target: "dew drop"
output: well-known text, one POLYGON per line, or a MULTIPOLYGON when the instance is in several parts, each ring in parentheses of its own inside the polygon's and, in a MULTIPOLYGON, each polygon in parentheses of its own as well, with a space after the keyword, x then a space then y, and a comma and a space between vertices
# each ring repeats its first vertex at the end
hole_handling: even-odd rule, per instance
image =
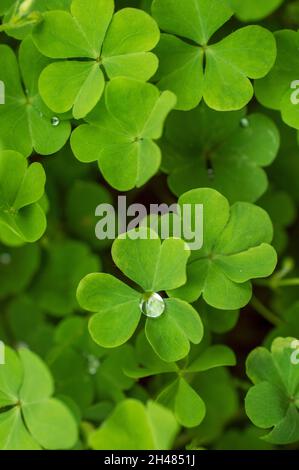
POLYGON ((240 126, 243 128, 248 128, 250 124, 248 119, 246 118, 242 118, 240 121, 240 126))
POLYGON ((10 254, 8 253, 2 253, 0 256, 0 263, 4 265, 9 265, 11 262, 12 258, 10 254))
POLYGON ((90 375, 94 375, 96 374, 98 369, 100 365, 100 361, 99 360, 96 356, 90 355, 87 356, 88 366, 88 371, 90 375))
POLYGON ((163 313, 165 309, 165 304, 163 299, 160 295, 156 293, 151 293, 153 294, 145 294, 141 300, 140 303, 140 308, 142 313, 146 316, 152 318, 156 318, 160 317, 163 313))
POLYGON ((57 127, 60 123, 60 121, 58 117, 55 116, 51 118, 51 122, 52 126, 57 127))

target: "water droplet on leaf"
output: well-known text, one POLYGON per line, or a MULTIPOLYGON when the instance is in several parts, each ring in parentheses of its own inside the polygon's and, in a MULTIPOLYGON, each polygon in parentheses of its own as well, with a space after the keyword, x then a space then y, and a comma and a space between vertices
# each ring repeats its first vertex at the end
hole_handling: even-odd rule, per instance
POLYGON ((244 128, 250 127, 249 126, 250 124, 248 119, 246 118, 242 118, 240 122, 241 127, 244 128))
POLYGON ((0 263, 4 265, 9 265, 11 262, 11 255, 8 253, 2 253, 0 256, 0 263))
POLYGON ((96 356, 90 355, 87 356, 88 366, 88 371, 90 375, 94 375, 96 374, 98 369, 100 365, 100 361, 99 360, 96 356))
POLYGON ((58 117, 55 116, 51 118, 51 124, 55 127, 57 127, 60 123, 60 121, 58 117))
POLYGON ((151 318, 156 318, 160 317, 163 313, 165 309, 165 304, 163 299, 159 294, 155 293, 149 295, 147 294, 143 297, 140 303, 140 308, 143 314, 151 318))

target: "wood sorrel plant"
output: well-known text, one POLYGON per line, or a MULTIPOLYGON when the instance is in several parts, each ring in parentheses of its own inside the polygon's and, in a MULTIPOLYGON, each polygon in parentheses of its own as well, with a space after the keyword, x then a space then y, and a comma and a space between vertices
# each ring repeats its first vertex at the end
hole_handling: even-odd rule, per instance
POLYGON ((299 256, 297 251, 299 158, 298 140, 299 118, 298 89, 299 77, 297 0, 4 0, 0 1, 0 265, 0 450, 59 449, 150 450, 191 449, 299 449, 299 256), (95 209, 114 206, 117 220, 117 198, 125 196, 130 207, 145 207, 143 226, 118 234, 115 240, 96 238, 96 226, 105 227, 105 214, 95 209), (146 212, 153 204, 191 208, 190 217, 178 219, 186 228, 177 236, 173 218, 146 212), (185 233, 193 233, 200 220, 195 207, 203 207, 200 223, 204 242, 193 250, 185 233), (160 235, 167 217, 169 236, 160 235))

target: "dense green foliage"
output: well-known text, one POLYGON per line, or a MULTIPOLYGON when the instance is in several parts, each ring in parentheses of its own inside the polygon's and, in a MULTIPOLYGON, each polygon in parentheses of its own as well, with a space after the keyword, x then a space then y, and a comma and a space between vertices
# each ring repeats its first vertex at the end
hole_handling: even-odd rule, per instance
POLYGON ((0 194, 0 450, 47 449, 137 450, 142 449, 297 449, 299 445, 299 258, 298 246, 299 162, 299 0, 1 0, 0 5, 0 93, 0 194), (145 218, 141 228, 132 228, 111 240, 98 240, 95 231, 99 218, 96 209, 99 204, 113 204, 117 213, 119 195, 126 195, 128 204, 177 203, 182 212, 171 220, 165 215, 145 218), (192 249, 188 236, 198 221, 197 204, 203 206, 203 246, 192 249), (168 237, 162 237, 163 222, 172 221, 168 237), (176 221, 187 230, 178 237, 174 228, 176 221), (192 209, 187 223, 182 214, 185 205, 192 209))

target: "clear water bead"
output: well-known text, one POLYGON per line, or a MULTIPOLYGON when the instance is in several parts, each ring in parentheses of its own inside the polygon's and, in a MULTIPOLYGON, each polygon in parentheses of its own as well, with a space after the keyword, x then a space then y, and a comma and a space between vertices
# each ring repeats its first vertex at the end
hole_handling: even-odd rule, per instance
POLYGON ((58 117, 55 116, 51 118, 51 122, 52 126, 57 127, 60 123, 60 121, 58 117))
POLYGON ((247 118, 243 118, 240 120, 240 124, 242 128, 246 128, 249 127, 249 120, 247 118))
POLYGON ((4 265, 8 265, 10 264, 12 259, 10 254, 8 253, 3 253, 1 254, 0 255, 0 263, 4 265))
POLYGON ((165 304, 163 298, 157 293, 154 293, 150 294, 145 294, 141 300, 140 303, 140 308, 143 314, 151 318, 156 318, 160 317, 163 313, 165 309, 165 304))

